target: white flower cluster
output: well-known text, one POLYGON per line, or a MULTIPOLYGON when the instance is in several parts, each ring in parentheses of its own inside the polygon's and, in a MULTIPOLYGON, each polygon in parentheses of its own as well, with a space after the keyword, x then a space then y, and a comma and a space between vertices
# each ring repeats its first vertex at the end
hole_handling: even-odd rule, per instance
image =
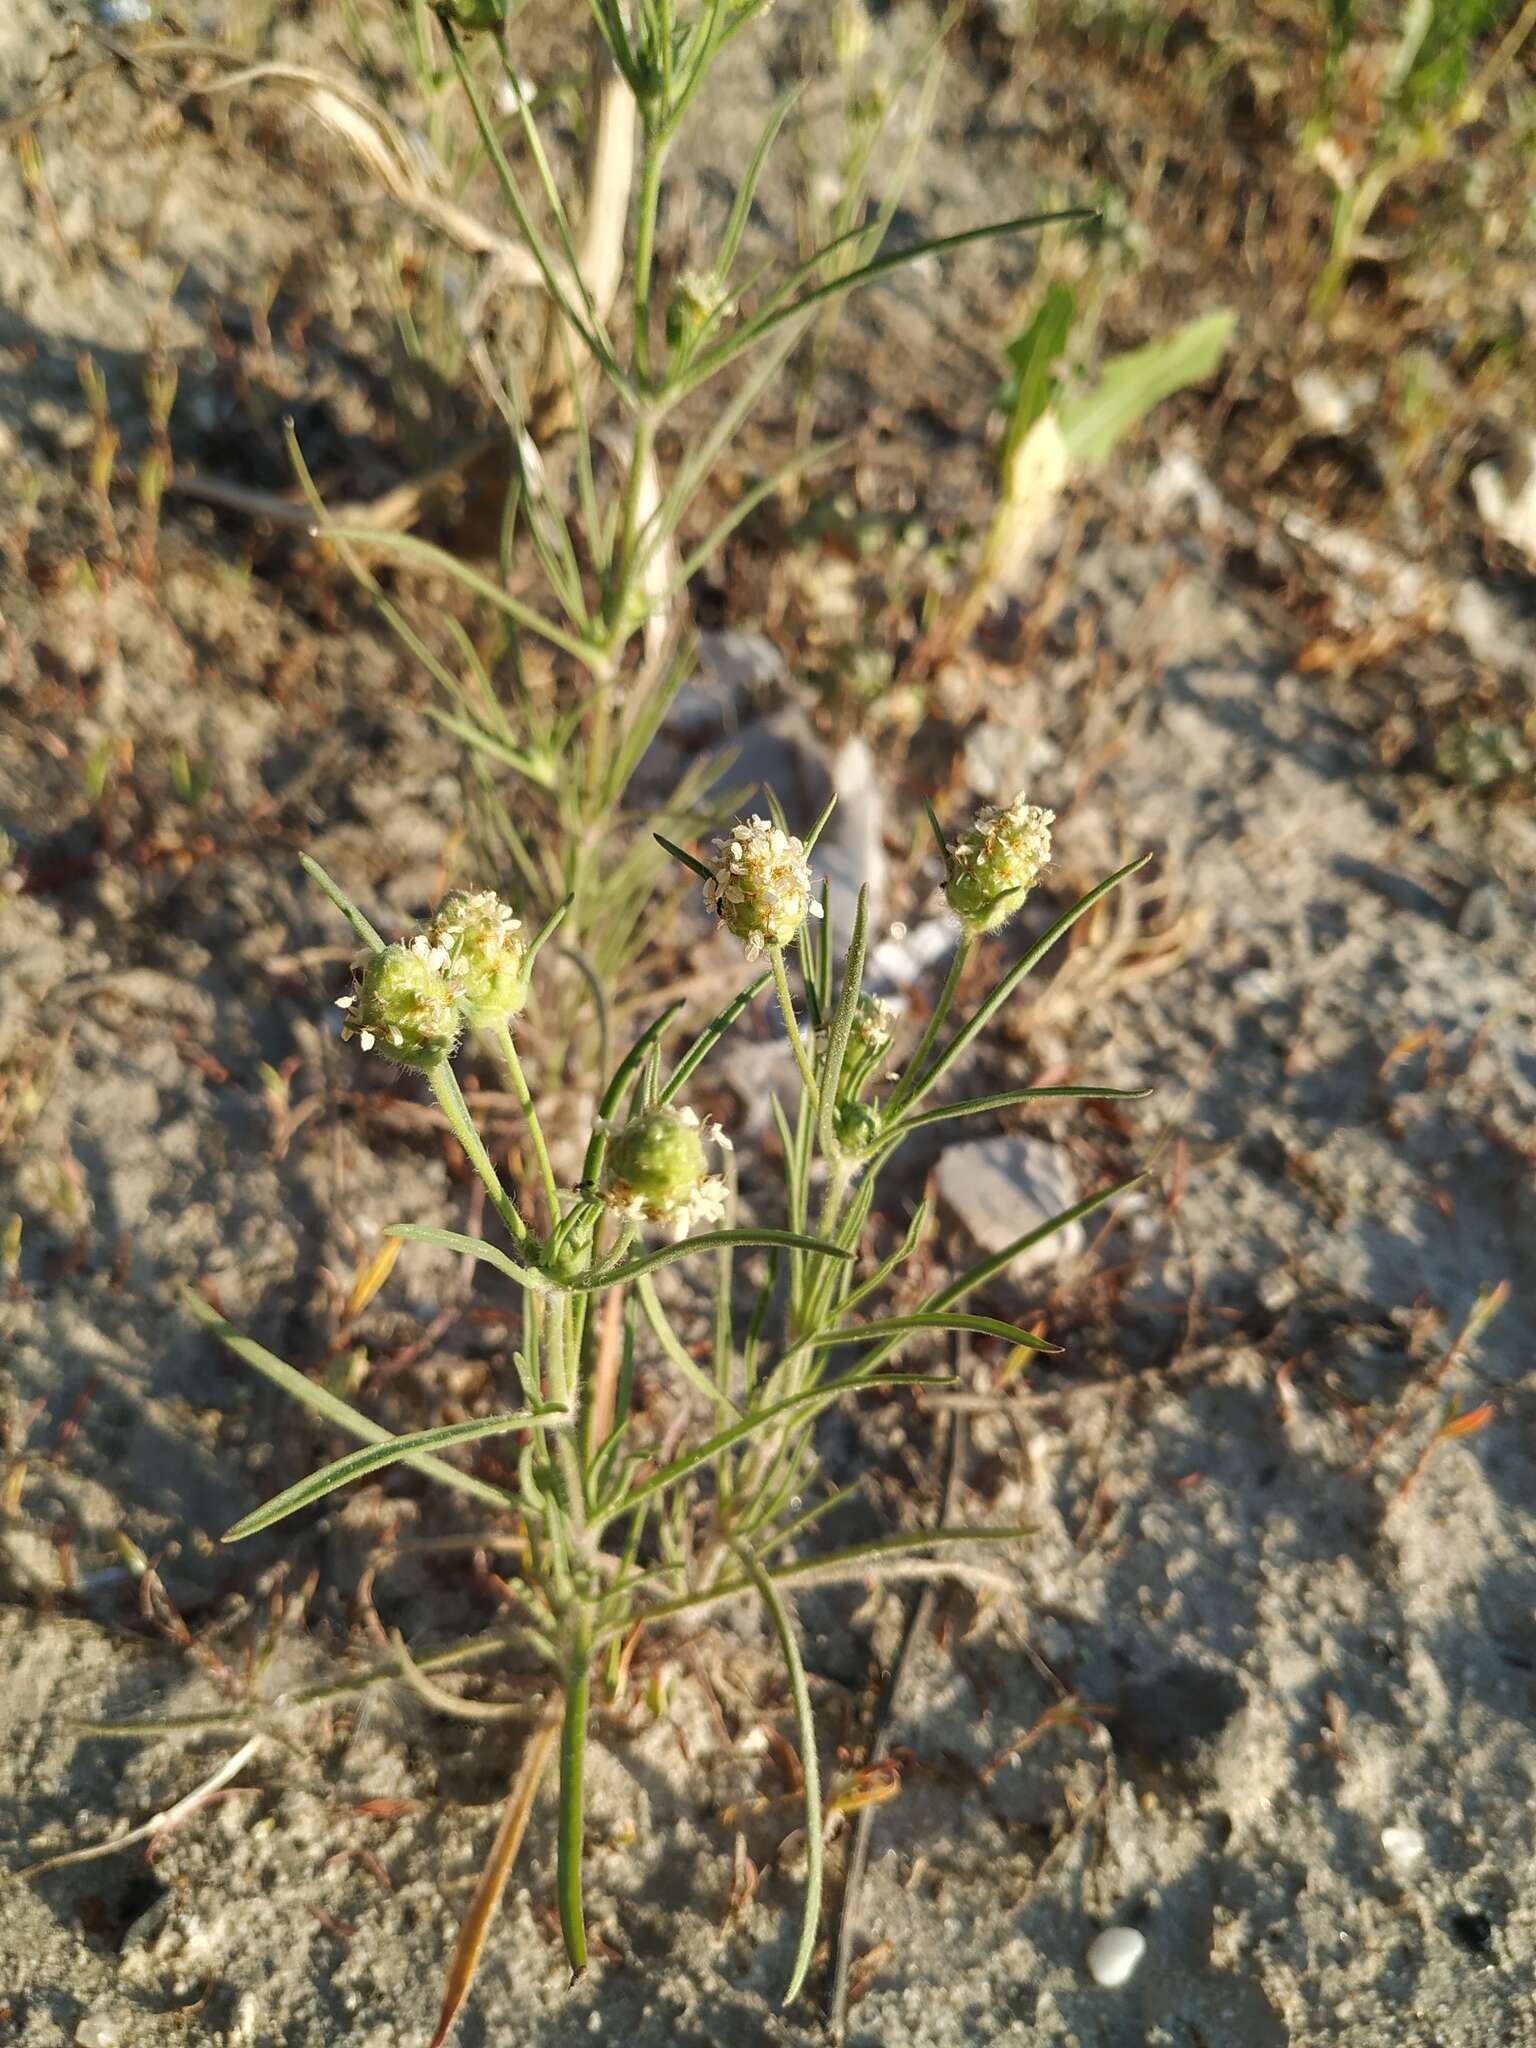
POLYGON ((674 1241, 683 1239, 696 1225, 717 1223, 725 1217, 728 1193, 723 1177, 709 1172, 704 1147, 706 1140, 729 1152, 733 1147, 718 1123, 712 1120, 701 1121, 694 1109, 664 1106, 640 1114, 612 1133, 604 1165, 602 1196, 607 1205, 633 1222, 661 1224, 669 1229, 674 1241))
POLYGON ((364 1050, 378 1049, 405 1065, 428 1069, 452 1053, 465 1023, 478 1028, 507 1020, 521 1008, 526 996, 527 946, 520 921, 492 891, 457 892, 445 898, 426 930, 374 953, 363 967, 350 994, 337 999, 337 1007, 348 1013, 342 1035, 355 1038, 364 1050))
POLYGON ((756 815, 745 823, 738 822, 727 836, 714 842, 714 872, 703 888, 706 906, 744 946, 749 959, 766 949, 781 947, 794 938, 809 915, 820 915, 820 906, 812 901, 812 876, 806 847, 800 839, 756 815))
POLYGON ((1018 910, 1050 860, 1053 812, 1027 803, 1022 795, 1007 807, 983 806, 968 831, 949 848, 945 892, 948 904, 969 932, 976 934, 994 930, 1018 910))

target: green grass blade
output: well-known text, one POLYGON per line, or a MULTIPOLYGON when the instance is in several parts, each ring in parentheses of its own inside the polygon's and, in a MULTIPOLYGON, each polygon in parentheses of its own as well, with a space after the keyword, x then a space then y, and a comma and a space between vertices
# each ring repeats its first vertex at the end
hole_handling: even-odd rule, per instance
MULTIPOLYGON (((371 1444, 394 1442, 390 1432, 238 1331, 196 1294, 184 1289, 181 1298, 184 1306, 202 1325, 240 1359, 301 1404, 347 1434, 371 1444)), ((515 1497, 431 1455, 417 1452, 407 1460, 417 1469, 499 1511, 517 1507, 515 1497)))
POLYGON ((347 1484, 423 1453, 528 1427, 534 1421, 565 1411, 548 1404, 536 1409, 427 1429, 351 1452, 291 1486, 231 1526, 220 1540, 233 1544, 258 1533, 347 1484))

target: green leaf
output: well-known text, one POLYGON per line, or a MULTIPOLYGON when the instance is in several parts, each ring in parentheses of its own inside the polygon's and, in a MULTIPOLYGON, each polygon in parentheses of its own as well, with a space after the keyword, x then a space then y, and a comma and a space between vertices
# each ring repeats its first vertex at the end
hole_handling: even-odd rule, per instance
POLYGON ((670 1487, 741 1440, 798 1411, 829 1405, 846 1394, 880 1387, 917 1386, 940 1388, 954 1385, 953 1376, 902 1372, 875 1374, 862 1370, 788 1395, 749 1414, 683 1454, 595 1514, 591 1526, 594 1532, 610 1520, 629 1513, 645 1499, 670 1487))
POLYGON ((479 1440, 529 1426, 534 1421, 566 1412, 548 1403, 537 1409, 423 1430, 351 1452, 291 1486, 234 1524, 220 1540, 234 1544, 267 1528, 347 1484, 390 1466, 451 1445, 479 1440))
POLYGON ((546 1276, 531 1268, 520 1265, 483 1240, 460 1233, 432 1227, 396 1224, 385 1227, 384 1236, 433 1244, 488 1264, 516 1283, 532 1292, 547 1292, 551 1284, 546 1276))
POLYGON ((1075 300, 1069 287, 1059 283, 1051 286, 1035 316, 1004 350, 1014 372, 1002 399, 1009 412, 1009 421, 999 460, 999 470, 1006 480, 1014 452, 1050 402, 1054 386, 1053 367, 1065 347, 1075 318, 1075 300))
POLYGON ((373 952, 385 950, 385 941, 366 918, 318 863, 307 854, 300 852, 299 859, 303 870, 322 890, 352 926, 359 937, 373 952))
MULTIPOLYGON (((816 305, 835 299, 928 256, 946 254, 977 242, 1035 230, 1047 226, 1088 221, 1098 217, 1092 208, 1069 208, 985 224, 953 234, 929 239, 881 254, 853 270, 798 293, 785 304, 779 294, 766 310, 744 322, 742 327, 700 357, 685 375, 681 390, 689 392, 784 322, 794 320, 816 305)), ((861 226, 827 244, 799 266, 789 282, 813 273, 838 246, 867 232, 861 226)))
POLYGON ((1055 1353, 1062 1348, 1010 1323, 989 1317, 950 1313, 915 1312, 911 1314, 878 1319, 865 1324, 822 1330, 801 1341, 804 1348, 830 1348, 878 1340, 926 1330, 952 1331, 991 1336, 1032 1350, 1055 1353))
POLYGON ((842 1261, 851 1260, 855 1254, 823 1238, 792 1231, 747 1226, 725 1230, 701 1233, 655 1249, 621 1265, 562 1282, 570 1292, 595 1291, 638 1278, 676 1260, 698 1253, 733 1246, 768 1246, 812 1253, 842 1261))
POLYGON ((866 884, 859 889, 854 926, 845 960, 843 980, 837 1004, 828 1028, 827 1045, 819 1078, 818 1142, 824 1158, 835 1159, 840 1155, 836 1128, 837 1090, 861 990, 866 948, 870 890, 866 884))
POLYGON ((1179 390, 1213 376, 1225 353, 1237 319, 1233 311, 1219 310, 1187 324, 1169 336, 1111 359, 1093 390, 1083 395, 1057 399, 1057 421, 1072 461, 1083 468, 1104 462, 1123 438, 1159 403, 1179 390))
POLYGON ((806 1839, 806 1880, 799 1941, 790 1981, 782 2003, 790 2005, 802 1989, 815 1947, 822 1887, 824 1850, 823 1821, 815 1726, 806 1676, 791 1618, 773 1580, 755 1557, 739 1544, 731 1545, 734 1553, 750 1578, 772 1622, 787 1669, 799 1740, 806 1839))
POLYGON ((659 1101, 664 1104, 672 1101, 716 1043, 729 1031, 750 1004, 772 978, 771 971, 765 971, 734 997, 700 1033, 678 1062, 671 1075, 660 1090, 659 1101))
POLYGON ((946 1309, 989 1279, 1007 1268, 1017 1257, 1076 1221, 1082 1220, 1140 1182, 1146 1175, 1136 1173, 1100 1191, 1013 1240, 1010 1244, 968 1270, 929 1299, 922 1312, 931 1313, 946 1309))
POLYGON ((485 754, 513 768, 526 779, 547 790, 558 788, 558 775, 554 765, 502 740, 468 718, 427 705, 425 714, 472 749, 485 754))
MULTIPOLYGON (((245 1363, 330 1424, 370 1444, 395 1443, 389 1431, 239 1332, 189 1288, 180 1296, 189 1313, 245 1363)), ((408 1463, 434 1478, 502 1512, 517 1505, 515 1497, 427 1453, 409 1453, 408 1463)))
POLYGON ((1014 1090, 939 1106, 904 1118, 890 1127, 887 1137, 904 1136, 915 1129, 962 1117, 994 1113, 1026 1103, 1048 1100, 1142 1100, 1154 1093, 1151 1088, 1123 1089, 1100 1086, 1060 1085, 1014 1090))
MULTIPOLYGON (((1093 887, 1067 911, 1015 963, 923 1073, 916 1075, 916 1054, 897 1096, 914 1104, 922 1099, 1010 998, 1017 985, 1082 917, 1115 888, 1146 865, 1152 857, 1149 852, 1130 862, 1093 887)), ((954 966, 944 995, 949 996, 959 979, 954 966)), ((963 960, 957 949, 956 966, 963 960)))
POLYGON ((713 880, 713 872, 707 865, 678 845, 658 832, 652 835, 658 844, 670 855, 681 862, 706 881, 713 880))

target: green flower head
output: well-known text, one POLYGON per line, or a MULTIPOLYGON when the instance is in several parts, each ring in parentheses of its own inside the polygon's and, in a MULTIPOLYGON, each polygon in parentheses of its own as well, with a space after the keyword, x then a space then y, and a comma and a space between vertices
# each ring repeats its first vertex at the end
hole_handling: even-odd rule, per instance
POLYGON ((946 901, 971 936, 995 930, 1018 910, 1050 860, 1053 813, 1028 803, 1021 796, 1005 808, 986 806, 978 813, 970 829, 947 850, 946 901))
POLYGON ((605 1203, 633 1221, 659 1223, 670 1228, 674 1239, 682 1239, 697 1222, 717 1222, 725 1214, 726 1188, 723 1179, 709 1172, 704 1140, 710 1139, 729 1150, 729 1143, 717 1124, 702 1124, 693 1109, 663 1106, 643 1112, 612 1132, 607 1150, 601 1191, 605 1203))
POLYGON ((447 954, 422 934, 408 941, 389 945, 371 956, 352 994, 339 999, 337 1006, 348 1013, 342 1028, 344 1037, 356 1037, 365 1051, 377 1047, 385 1056, 413 1068, 430 1069, 449 1056, 457 1043, 460 1025, 456 986, 450 975, 447 954))
POLYGON ((447 971, 456 986, 461 1015, 474 1028, 503 1022, 521 1011, 527 996, 527 943, 521 923, 493 891, 454 891, 442 901, 427 931, 428 942, 447 956, 447 971))

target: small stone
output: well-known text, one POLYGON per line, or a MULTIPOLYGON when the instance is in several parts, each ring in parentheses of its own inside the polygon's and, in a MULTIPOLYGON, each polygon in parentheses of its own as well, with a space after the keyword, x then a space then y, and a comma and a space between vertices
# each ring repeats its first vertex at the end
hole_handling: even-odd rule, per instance
POLYGON ((1408 1825, 1394 1824, 1382 1828, 1380 1838, 1382 1849, 1388 1860, 1395 1868, 1406 1871, 1421 1861, 1426 1853, 1425 1838, 1418 1829, 1408 1825))
MULTIPOLYGON (((982 1253, 996 1253, 1074 1205, 1078 1198, 1064 1154, 1052 1144, 1038 1138, 1002 1136, 950 1146, 938 1164, 936 1183, 939 1204, 962 1227, 982 1253)), ((1086 1246, 1086 1233, 1080 1220, 1070 1224, 1020 1253, 1007 1271, 1012 1280, 1080 1255, 1086 1246)))
POLYGON ((119 2048, 125 2037, 120 2021, 108 2012, 98 2009, 86 2014, 77 2025, 75 2040, 79 2048, 119 2048))
POLYGON ((1145 1938, 1139 1931, 1126 1927, 1113 1927, 1104 1930, 1094 1938, 1086 1953, 1086 1965, 1091 1978, 1100 1985, 1111 1988, 1125 1984, 1141 1962, 1147 1946, 1145 1938))

